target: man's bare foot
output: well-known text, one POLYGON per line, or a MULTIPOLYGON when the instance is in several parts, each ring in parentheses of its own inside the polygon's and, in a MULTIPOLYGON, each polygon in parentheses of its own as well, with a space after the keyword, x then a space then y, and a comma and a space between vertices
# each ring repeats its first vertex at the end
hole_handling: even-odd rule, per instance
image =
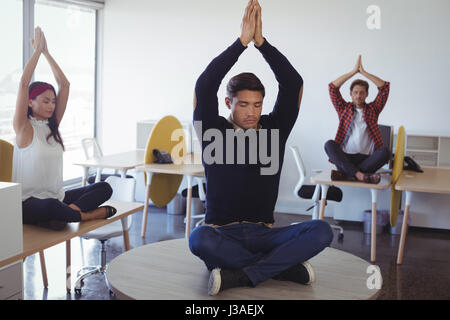
POLYGON ((356 177, 358 181, 364 182, 364 180, 365 174, 359 171, 357 173, 356 171, 355 177, 356 177))
POLYGON ((355 175, 356 178, 360 181, 366 183, 374 184, 378 184, 380 182, 381 178, 381 177, 379 174, 375 173, 372 174, 368 173, 363 173, 358 171, 355 175))

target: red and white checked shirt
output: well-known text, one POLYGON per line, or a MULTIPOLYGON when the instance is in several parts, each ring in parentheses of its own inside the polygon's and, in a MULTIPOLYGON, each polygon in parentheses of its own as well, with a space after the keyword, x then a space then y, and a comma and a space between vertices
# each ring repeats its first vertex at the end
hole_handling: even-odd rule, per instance
MULTIPOLYGON (((386 82, 382 87, 378 88, 378 93, 374 101, 368 104, 363 107, 363 118, 366 122, 369 134, 375 145, 375 150, 384 146, 378 124, 378 118, 386 103, 388 98, 390 87, 390 82, 386 82)), ((355 115, 355 108, 356 108, 352 102, 348 102, 343 99, 338 88, 333 83, 329 83, 329 92, 331 100, 338 114, 339 120, 339 127, 335 138, 335 142, 341 145, 344 141, 355 115)))

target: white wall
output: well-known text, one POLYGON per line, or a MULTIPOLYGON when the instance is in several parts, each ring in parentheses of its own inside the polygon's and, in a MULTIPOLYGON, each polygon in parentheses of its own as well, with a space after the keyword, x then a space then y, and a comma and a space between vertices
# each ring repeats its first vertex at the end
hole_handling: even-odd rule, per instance
MULTIPOLYGON (((311 169, 329 167, 323 148, 324 141, 334 137, 339 122, 328 97, 327 84, 342 74, 352 69, 358 54, 362 54, 363 65, 367 71, 391 82, 391 93, 386 107, 378 122, 398 126, 404 125, 408 131, 425 131, 450 136, 448 122, 450 111, 447 93, 450 68, 448 33, 450 29, 450 2, 446 0, 394 0, 347 0, 343 1, 327 0, 314 1, 300 0, 260 0, 263 11, 263 33, 268 40, 287 56, 304 78, 305 86, 301 111, 288 142, 299 146, 306 166, 311 169), (381 10, 381 30, 369 30, 366 25, 368 5, 377 4, 381 10)), ((210 61, 221 52, 239 36, 241 20, 246 0, 215 1, 211 0, 173 0, 168 2, 152 0, 107 0, 104 11, 104 34, 101 113, 99 117, 99 135, 105 153, 129 150, 135 147, 137 120, 156 119, 168 114, 176 115, 181 120, 191 120, 193 89, 196 79, 210 61)), ((263 114, 271 111, 277 92, 276 81, 271 71, 257 50, 250 45, 224 80, 219 95, 221 116, 229 116, 223 101, 225 85, 231 76, 244 71, 254 72, 266 86, 263 114)), ((336 206, 334 212, 336 218, 350 220, 362 220, 362 210, 370 208, 370 195, 368 190, 345 189, 344 202, 336 206)), ((298 200, 291 194, 298 178, 293 157, 288 149, 282 173, 277 210, 298 211, 298 200)), ((450 228, 450 217, 444 208, 439 208, 441 217, 439 227, 450 228)), ((388 208, 389 192, 384 192, 379 198, 379 208, 388 208)), ((342 87, 343 98, 349 99, 349 83, 342 87)), ((375 86, 371 83, 369 101, 376 96, 375 86)), ((444 204, 450 204, 450 198, 444 198, 444 204)), ((431 222, 421 222, 426 226, 433 226, 431 222)))

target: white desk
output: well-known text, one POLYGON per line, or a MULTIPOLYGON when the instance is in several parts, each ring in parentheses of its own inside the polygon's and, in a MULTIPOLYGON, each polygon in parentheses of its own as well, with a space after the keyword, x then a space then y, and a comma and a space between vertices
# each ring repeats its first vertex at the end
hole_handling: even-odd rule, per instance
MULTIPOLYGON (((77 223, 70 223, 62 230, 57 231, 43 228, 31 225, 23 225, 23 249, 14 256, 10 256, 6 259, 0 261, 0 267, 5 266, 39 252, 63 242, 66 242, 66 246, 67 258, 66 262, 67 268, 66 277, 67 291, 70 291, 71 264, 70 255, 70 239, 77 237, 120 219, 127 219, 127 216, 143 209, 143 205, 139 203, 128 202, 124 202, 109 200, 103 205, 109 205, 113 206, 117 209, 117 213, 112 217, 108 219, 100 219, 85 221, 77 223)), ((128 236, 128 232, 124 230, 124 241, 129 243, 128 236)))
MULTIPOLYGON (((124 179, 128 170, 133 169, 137 166, 144 164, 145 150, 138 149, 136 150, 104 156, 99 158, 92 158, 92 159, 75 162, 74 165, 78 165, 83 167, 84 170, 82 184, 85 187, 89 168, 105 169, 112 169, 121 171, 121 177, 124 179)), ((98 169, 95 182, 99 182, 101 173, 98 169)))
POLYGON ((353 187, 366 188, 371 190, 372 202, 372 213, 371 236, 371 261, 375 263, 376 257, 376 213, 377 191, 389 188, 391 185, 392 177, 386 174, 382 174, 380 182, 377 184, 370 184, 361 182, 353 181, 335 181, 331 180, 331 169, 325 170, 318 175, 311 178, 311 182, 314 184, 317 184, 321 186, 321 196, 320 209, 319 220, 324 218, 325 205, 328 189, 330 185, 339 186, 348 186, 353 187))
POLYGON ((405 191, 406 195, 405 200, 405 207, 400 242, 398 251, 397 264, 401 264, 402 262, 406 237, 408 217, 409 215, 413 194, 417 192, 427 193, 450 194, 450 169, 434 168, 422 168, 424 172, 422 173, 410 171, 403 171, 400 176, 395 185, 395 190, 405 191))
MULTIPOLYGON (((18 254, 23 251, 22 228, 22 212, 21 189, 21 184, 13 183, 0 182, 0 261, 6 260, 18 254)), ((11 261, 6 264, 0 264, 0 300, 9 299, 23 299, 22 261, 11 261)))
POLYGON ((148 205, 150 189, 150 182, 152 174, 167 174, 182 175, 186 176, 188 186, 186 210, 186 227, 185 234, 187 239, 190 233, 191 213, 192 187, 192 180, 194 176, 204 176, 204 169, 202 164, 196 163, 193 161, 187 161, 183 164, 178 165, 172 164, 151 164, 139 166, 135 168, 138 171, 145 171, 149 176, 147 180, 146 193, 143 216, 141 236, 144 237, 146 232, 147 219, 148 213, 148 205))

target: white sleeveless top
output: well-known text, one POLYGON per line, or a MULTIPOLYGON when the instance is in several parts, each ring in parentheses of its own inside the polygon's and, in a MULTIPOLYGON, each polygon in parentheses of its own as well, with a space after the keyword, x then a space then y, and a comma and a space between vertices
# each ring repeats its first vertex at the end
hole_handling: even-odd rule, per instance
POLYGON ((63 201, 65 194, 63 187, 63 150, 61 145, 55 141, 53 137, 46 139, 51 131, 48 125, 48 120, 38 120, 31 116, 30 120, 33 130, 33 139, 31 144, 24 148, 19 148, 16 140, 14 144, 13 167, 13 174, 12 178, 13 182, 20 183, 22 187, 22 201, 32 197, 43 199, 51 198, 63 201))

